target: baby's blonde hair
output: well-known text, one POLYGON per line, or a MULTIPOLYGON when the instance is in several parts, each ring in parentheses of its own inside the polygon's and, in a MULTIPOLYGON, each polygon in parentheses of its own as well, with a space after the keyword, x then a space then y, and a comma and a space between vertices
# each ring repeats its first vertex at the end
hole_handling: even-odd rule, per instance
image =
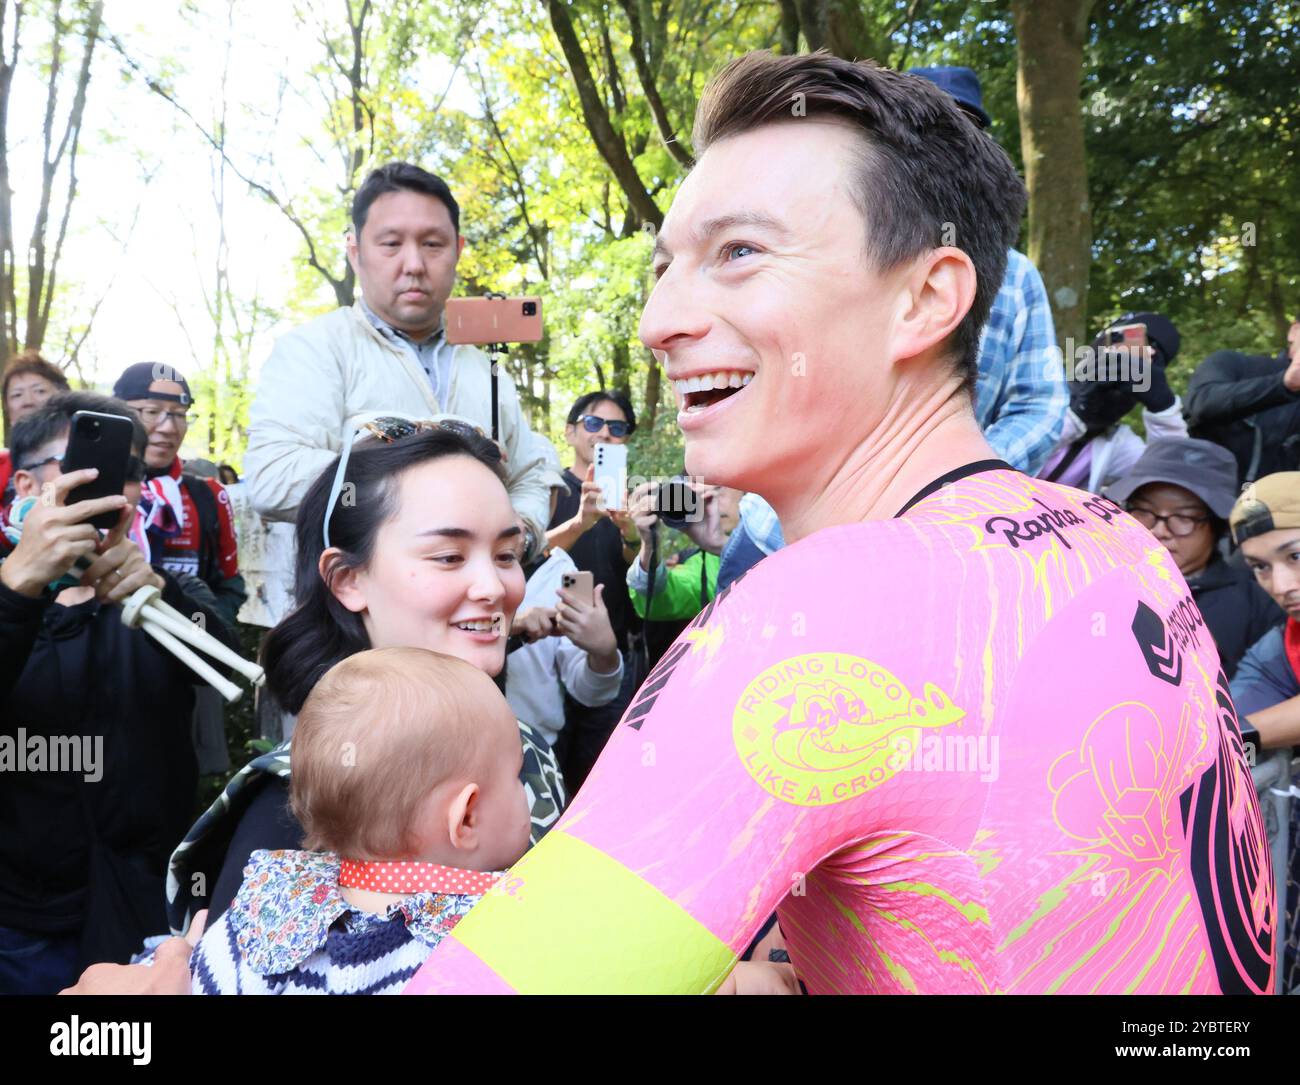
POLYGON ((390 648, 358 652, 335 665, 320 679, 303 705, 292 739, 291 808, 304 830, 304 847, 362 859, 404 859, 415 853, 414 827, 419 807, 433 789, 452 776, 476 770, 483 737, 482 719, 486 704, 499 709, 505 699, 488 676, 462 660, 418 648, 390 648))

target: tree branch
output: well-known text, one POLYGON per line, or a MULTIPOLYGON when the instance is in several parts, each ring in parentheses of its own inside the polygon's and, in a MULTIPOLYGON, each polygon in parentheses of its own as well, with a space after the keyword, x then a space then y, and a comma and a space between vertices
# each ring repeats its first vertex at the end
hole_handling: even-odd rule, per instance
POLYGON ((621 5, 627 17, 631 33, 631 51, 638 78, 644 92, 659 135, 669 153, 685 169, 690 170, 694 164, 694 159, 688 148, 679 140, 668 117, 653 74, 650 69, 637 0, 621 0, 621 5))
POLYGON ((563 0, 546 0, 552 25, 564 53, 576 86, 585 122, 599 152, 611 170, 640 221, 652 223, 656 228, 662 225, 663 214, 646 190, 622 141, 614 129, 595 85, 587 59, 578 40, 573 24, 563 0))
POLYGON ((234 174, 250 189, 258 193, 276 208, 298 231, 306 243, 308 255, 308 264, 330 283, 341 306, 350 304, 351 300, 346 278, 336 278, 321 262, 313 239, 308 229, 289 204, 272 189, 248 176, 229 156, 209 131, 164 87, 147 73, 127 52, 118 38, 110 33, 109 40, 114 49, 133 72, 143 79, 150 90, 167 102, 189 121, 206 142, 221 156, 234 174))

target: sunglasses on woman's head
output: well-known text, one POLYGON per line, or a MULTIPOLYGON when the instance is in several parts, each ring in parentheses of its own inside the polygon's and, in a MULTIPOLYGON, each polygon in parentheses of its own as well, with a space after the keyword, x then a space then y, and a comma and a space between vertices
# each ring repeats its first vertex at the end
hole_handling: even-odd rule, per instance
POLYGON ((484 442, 482 449, 490 459, 501 462, 500 448, 485 435, 481 429, 459 419, 417 420, 394 416, 381 416, 360 424, 343 450, 334 478, 322 528, 324 548, 330 549, 329 523, 342 490, 351 451, 358 438, 373 437, 390 444, 416 435, 421 432, 442 429, 469 440, 484 442))

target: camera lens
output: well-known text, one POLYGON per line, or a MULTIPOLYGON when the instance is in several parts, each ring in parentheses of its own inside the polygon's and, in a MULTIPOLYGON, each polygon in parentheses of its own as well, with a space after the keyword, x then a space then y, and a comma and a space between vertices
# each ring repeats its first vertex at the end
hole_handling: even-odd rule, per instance
POLYGON ((535 316, 537 312, 537 307, 536 302, 530 301, 526 301, 522 303, 522 311, 523 315, 528 317, 535 316))

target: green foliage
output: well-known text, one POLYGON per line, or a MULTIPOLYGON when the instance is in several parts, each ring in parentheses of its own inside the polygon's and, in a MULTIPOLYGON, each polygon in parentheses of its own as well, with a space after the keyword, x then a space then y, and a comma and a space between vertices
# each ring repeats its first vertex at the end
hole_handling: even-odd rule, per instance
MULTIPOLYGON (((445 176, 463 205, 460 292, 538 293, 545 299, 546 339, 511 351, 506 363, 537 428, 562 444, 563 415, 575 397, 599 386, 627 389, 646 422, 634 441, 635 456, 665 472, 680 468, 680 441, 667 382, 659 382, 659 403, 648 404, 656 364, 636 336, 648 289, 649 238, 597 146, 543 0, 455 1, 436 6, 409 0, 368 7, 359 90, 347 78, 360 0, 295 0, 300 24, 320 41, 319 57, 307 70, 284 72, 286 92, 317 104, 319 127, 296 136, 314 146, 323 167, 318 182, 292 194, 293 211, 312 238, 321 269, 303 259, 290 296, 273 300, 284 318, 305 319, 338 303, 324 273, 342 283, 347 200, 366 170, 382 161, 408 157, 445 176)), ((1149 0, 1094 0, 1082 90, 1094 231, 1089 320, 1092 329, 1129 308, 1154 308, 1174 318, 1185 338, 1172 381, 1180 391, 1194 365, 1214 349, 1276 350, 1286 321, 1300 306, 1300 173, 1297 161, 1300 2, 1204 0, 1178 5, 1149 0)), ((633 0, 640 41, 623 2, 578 0, 566 5, 610 124, 658 208, 666 209, 686 169, 665 144, 635 61, 639 51, 679 144, 688 152, 694 106, 707 79, 727 60, 752 48, 782 48, 782 5, 773 0, 633 0)), ((994 138, 1020 162, 1016 43, 1009 0, 862 0, 865 35, 894 67, 964 63, 980 73, 994 138)), ((220 348, 197 384, 201 409, 211 416, 213 454, 236 460, 247 408, 247 366, 236 342, 220 348)))

